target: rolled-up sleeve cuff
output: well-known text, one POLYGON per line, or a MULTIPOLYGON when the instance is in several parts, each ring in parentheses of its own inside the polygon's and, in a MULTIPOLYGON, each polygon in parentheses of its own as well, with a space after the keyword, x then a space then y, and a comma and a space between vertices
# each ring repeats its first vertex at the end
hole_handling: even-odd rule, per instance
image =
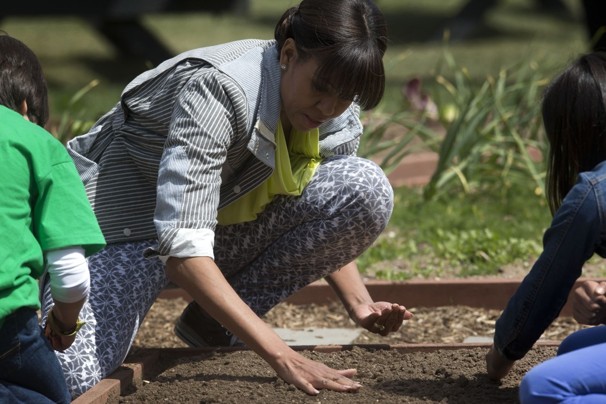
POLYGON ((214 232, 209 229, 179 229, 172 243, 169 255, 158 257, 165 263, 169 256, 172 257, 184 258, 205 256, 214 259, 214 254, 213 250, 214 244, 214 232))

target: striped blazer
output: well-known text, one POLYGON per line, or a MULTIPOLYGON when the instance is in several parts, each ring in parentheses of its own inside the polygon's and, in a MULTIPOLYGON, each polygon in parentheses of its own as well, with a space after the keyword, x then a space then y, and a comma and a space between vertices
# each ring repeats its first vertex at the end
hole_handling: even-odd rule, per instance
MULTIPOLYGON (((185 52, 136 77, 124 90, 116 106, 97 121, 88 133, 75 138, 68 143, 68 149, 78 169, 108 244, 158 238, 157 253, 164 256, 212 256, 217 210, 236 200, 269 177, 274 167, 274 135, 280 115, 280 71, 277 47, 274 40, 244 40, 185 52)), ((320 150, 323 157, 340 154, 355 154, 362 131, 358 106, 354 104, 342 115, 320 126, 320 150)))

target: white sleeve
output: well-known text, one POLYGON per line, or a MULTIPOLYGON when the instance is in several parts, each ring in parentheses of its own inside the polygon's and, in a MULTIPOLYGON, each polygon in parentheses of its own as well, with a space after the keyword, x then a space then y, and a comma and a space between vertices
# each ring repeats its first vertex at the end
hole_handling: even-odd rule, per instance
POLYGON ((70 247, 68 248, 49 251, 46 254, 48 270, 50 277, 50 283, 51 293, 54 300, 66 303, 73 303, 88 297, 90 285, 90 277, 87 262, 84 253, 84 249, 80 247, 70 247))

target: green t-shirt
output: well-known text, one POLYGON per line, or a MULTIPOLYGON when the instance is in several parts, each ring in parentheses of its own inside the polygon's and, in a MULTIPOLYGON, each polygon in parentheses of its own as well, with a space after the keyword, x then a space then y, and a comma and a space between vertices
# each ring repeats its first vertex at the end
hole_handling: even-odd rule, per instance
POLYGON ((82 246, 88 256, 104 247, 105 241, 86 195, 83 185, 73 162, 62 144, 42 128, 25 120, 21 115, 0 105, 0 324, 10 314, 22 307, 40 308, 38 280, 43 273, 45 265, 43 252, 73 246, 82 246))

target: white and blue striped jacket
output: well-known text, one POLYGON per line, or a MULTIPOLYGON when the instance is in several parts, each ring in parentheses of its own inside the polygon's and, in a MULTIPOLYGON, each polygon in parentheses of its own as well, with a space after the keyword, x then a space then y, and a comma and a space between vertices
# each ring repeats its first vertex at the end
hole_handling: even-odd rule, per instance
MULTIPOLYGON (((276 41, 244 40, 185 52, 138 76, 123 91, 120 102, 97 122, 87 134, 77 137, 68 143, 68 149, 76 164, 101 227, 108 243, 124 242, 158 238, 158 254, 182 257, 212 256, 217 210, 239 198, 268 178, 274 167, 274 135, 280 115, 280 71, 276 41)), ((362 131, 358 107, 353 103, 341 116, 322 125, 320 129, 320 149, 323 157, 339 154, 355 154, 362 131)))

